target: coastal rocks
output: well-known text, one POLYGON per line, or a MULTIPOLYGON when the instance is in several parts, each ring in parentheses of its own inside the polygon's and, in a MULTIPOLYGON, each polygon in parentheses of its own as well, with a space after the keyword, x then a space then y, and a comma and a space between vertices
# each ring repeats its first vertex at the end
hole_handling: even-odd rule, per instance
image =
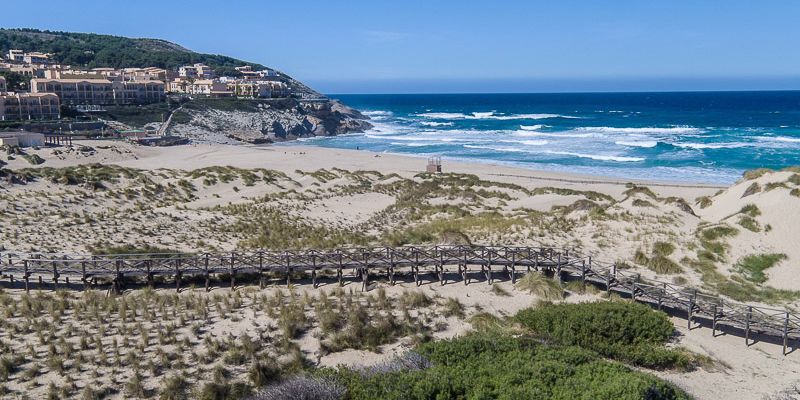
POLYGON ((183 107, 189 117, 188 122, 176 123, 170 127, 170 134, 191 138, 195 142, 232 144, 244 142, 249 143, 265 143, 317 136, 329 136, 355 132, 363 132, 373 126, 366 121, 368 117, 336 101, 327 99, 308 101, 289 99, 260 100, 246 99, 204 99, 194 100, 183 107))

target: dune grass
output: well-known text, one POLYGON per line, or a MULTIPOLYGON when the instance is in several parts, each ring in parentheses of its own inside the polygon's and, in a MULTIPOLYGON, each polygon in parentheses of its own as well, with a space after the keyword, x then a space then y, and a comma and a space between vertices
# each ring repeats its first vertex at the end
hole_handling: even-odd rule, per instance
POLYGON ((787 258, 786 254, 774 253, 769 253, 767 254, 757 254, 745 256, 736 263, 733 268, 735 272, 742 274, 747 280, 756 283, 762 283, 766 282, 767 278, 764 272, 779 262, 787 258))
POLYGON ((537 272, 531 272, 526 274, 516 282, 517 289, 527 291, 540 299, 550 301, 559 300, 564 297, 564 293, 563 289, 555 280, 548 278, 542 274, 537 272))

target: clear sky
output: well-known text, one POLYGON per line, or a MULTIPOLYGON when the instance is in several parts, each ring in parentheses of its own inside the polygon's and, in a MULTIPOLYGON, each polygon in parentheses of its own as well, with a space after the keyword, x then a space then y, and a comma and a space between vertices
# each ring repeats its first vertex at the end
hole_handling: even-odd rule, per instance
POLYGON ((199 52, 225 54, 275 67, 327 93, 481 92, 790 89, 800 89, 800 0, 656 0, 444 1, 305 0, 291 1, 252 0, 136 1, 41 0, 31 3, 9 0, 1 6, 0 26, 101 33, 167 39, 199 52))

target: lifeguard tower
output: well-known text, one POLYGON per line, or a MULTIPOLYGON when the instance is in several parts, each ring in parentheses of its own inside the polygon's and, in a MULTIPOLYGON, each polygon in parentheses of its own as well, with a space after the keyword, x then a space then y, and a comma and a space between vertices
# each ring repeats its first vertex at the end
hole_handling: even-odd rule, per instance
POLYGON ((441 161, 441 157, 439 156, 433 156, 435 157, 430 157, 428 158, 428 162, 426 170, 426 172, 431 173, 440 173, 442 172, 441 161))

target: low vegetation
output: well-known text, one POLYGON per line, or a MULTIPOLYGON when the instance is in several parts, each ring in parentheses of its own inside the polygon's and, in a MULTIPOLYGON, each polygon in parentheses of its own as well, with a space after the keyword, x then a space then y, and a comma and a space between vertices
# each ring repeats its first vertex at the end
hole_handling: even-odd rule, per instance
POLYGON ((736 263, 733 268, 734 271, 740 274, 746 279, 755 283, 764 283, 767 279, 765 271, 788 257, 784 254, 779 254, 771 253, 769 254, 758 254, 745 256, 736 263))
POLYGON ((534 335, 552 343, 568 346, 578 346, 594 351, 603 356, 642 367, 659 369, 672 368, 687 370, 693 368, 693 360, 685 350, 669 349, 664 346, 674 335, 674 327, 665 314, 654 311, 645 305, 626 302, 597 302, 599 303, 551 305, 520 311, 514 319, 531 331, 534 335))

